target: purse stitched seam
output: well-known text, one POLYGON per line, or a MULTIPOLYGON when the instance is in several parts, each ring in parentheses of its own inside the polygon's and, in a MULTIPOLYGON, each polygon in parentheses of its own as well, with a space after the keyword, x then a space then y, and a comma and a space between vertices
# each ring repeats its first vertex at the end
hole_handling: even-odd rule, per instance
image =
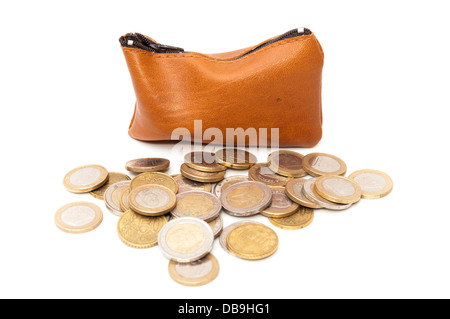
POLYGON ((245 56, 244 57, 231 60, 223 60, 212 58, 210 58, 200 55, 202 53, 194 54, 187 54, 183 53, 175 54, 161 54, 144 51, 140 49, 122 47, 123 51, 128 51, 139 54, 150 56, 156 58, 198 58, 206 60, 212 62, 226 63, 230 63, 234 62, 241 61, 251 56, 254 56, 271 48, 299 41, 305 41, 312 38, 313 35, 309 35, 307 36, 303 36, 295 39, 291 39, 283 40, 277 43, 272 44, 255 52, 245 56))

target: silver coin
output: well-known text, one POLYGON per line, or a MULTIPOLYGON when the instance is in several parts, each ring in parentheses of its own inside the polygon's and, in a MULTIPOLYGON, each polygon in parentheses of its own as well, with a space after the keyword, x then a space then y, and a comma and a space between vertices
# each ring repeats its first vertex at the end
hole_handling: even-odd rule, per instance
POLYGON ((220 214, 222 207, 221 201, 215 196, 212 193, 203 191, 188 191, 177 195, 177 201, 176 206, 171 212, 172 215, 178 217, 195 217, 203 220, 207 222, 212 220, 216 218, 220 214))
POLYGON ((228 248, 227 243, 227 237, 230 231, 239 226, 246 223, 259 223, 251 220, 241 220, 243 221, 236 222, 228 226, 223 229, 221 234, 219 240, 221 246, 226 252, 231 254, 234 255, 228 248))
POLYGON ((211 251, 213 246, 214 236, 212 229, 206 222, 194 217, 180 217, 182 218, 171 219, 160 231, 158 237, 158 245, 163 255, 169 259, 172 259, 178 262, 191 262, 199 259, 205 256, 211 251))
POLYGON ((238 182, 246 181, 250 181, 249 180, 248 176, 242 175, 236 175, 225 178, 221 181, 215 185, 214 192, 215 195, 219 198, 221 197, 222 191, 223 190, 232 185, 238 182))
POLYGON ((316 203, 326 209, 335 210, 344 210, 353 205, 351 204, 337 204, 327 200, 319 196, 313 191, 312 187, 315 182, 318 178, 312 178, 307 180, 306 180, 303 185, 303 190, 304 194, 308 199, 309 200, 315 203, 316 203))
POLYGON ((239 182, 230 186, 222 192, 221 201, 225 212, 235 216, 249 216, 257 214, 266 208, 271 204, 272 194, 270 187, 263 183, 254 181, 248 181, 246 182, 239 182))
POLYGON ((120 197, 116 198, 116 196, 114 196, 114 192, 118 189, 124 187, 129 187, 131 181, 120 181, 108 187, 104 194, 104 198, 105 206, 115 215, 120 216, 124 213, 120 207, 120 197))

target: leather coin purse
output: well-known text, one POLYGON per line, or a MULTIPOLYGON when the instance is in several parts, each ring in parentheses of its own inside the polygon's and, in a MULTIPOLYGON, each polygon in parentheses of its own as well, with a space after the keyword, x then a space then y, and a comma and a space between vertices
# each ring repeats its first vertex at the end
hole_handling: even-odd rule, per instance
POLYGON ((231 52, 215 54, 208 54, 186 51, 181 48, 161 44, 149 37, 138 33, 130 33, 120 37, 120 42, 131 77, 136 97, 135 110, 129 129, 129 134, 132 138, 145 141, 157 141, 180 140, 187 137, 193 142, 248 146, 277 145, 281 147, 311 147, 317 144, 322 136, 322 115, 321 94, 324 54, 318 41, 310 29, 296 29, 274 37, 254 46, 231 52))

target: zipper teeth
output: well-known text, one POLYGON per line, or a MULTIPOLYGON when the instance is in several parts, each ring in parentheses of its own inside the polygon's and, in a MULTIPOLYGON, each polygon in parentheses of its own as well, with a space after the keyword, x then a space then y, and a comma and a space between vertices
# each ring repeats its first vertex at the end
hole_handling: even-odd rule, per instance
MULTIPOLYGON (((160 44, 153 41, 144 35, 137 33, 129 33, 119 39, 120 42, 123 47, 128 47, 135 48, 151 52, 158 53, 180 53, 184 52, 184 49, 160 44)), ((263 48, 269 45, 282 40, 295 37, 312 34, 311 30, 305 28, 301 31, 298 29, 294 29, 287 32, 279 36, 260 44, 254 48, 247 52, 241 55, 231 59, 225 61, 230 61, 237 60, 263 48)))

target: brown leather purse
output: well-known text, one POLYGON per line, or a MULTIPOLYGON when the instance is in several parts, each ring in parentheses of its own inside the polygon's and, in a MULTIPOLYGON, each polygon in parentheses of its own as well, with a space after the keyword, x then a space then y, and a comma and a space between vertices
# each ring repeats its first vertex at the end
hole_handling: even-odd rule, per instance
POLYGON ((160 44, 149 37, 138 33, 130 33, 121 37, 120 41, 132 80, 136 96, 135 112, 129 128, 129 135, 137 140, 160 141, 186 139, 186 134, 194 142, 255 146, 270 145, 284 147, 312 147, 320 141, 322 134, 321 85, 324 54, 318 41, 310 29, 295 29, 251 47, 227 53, 213 54, 205 54, 185 51, 180 48, 160 44))

